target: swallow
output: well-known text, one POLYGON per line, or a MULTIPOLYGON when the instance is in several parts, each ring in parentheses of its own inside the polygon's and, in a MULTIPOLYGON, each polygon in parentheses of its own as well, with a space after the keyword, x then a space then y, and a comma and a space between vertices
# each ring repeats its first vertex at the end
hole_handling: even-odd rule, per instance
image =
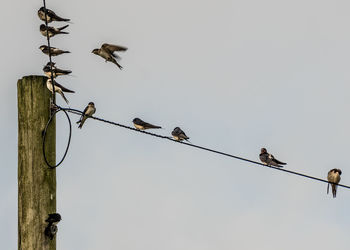
POLYGON ((84 123, 88 117, 93 115, 96 111, 96 110, 95 106, 93 102, 89 102, 88 107, 87 105, 83 112, 82 116, 81 116, 79 121, 76 123, 80 125, 77 127, 81 129, 84 123))
MULTIPOLYGON (((47 20, 48 24, 49 23, 53 21, 63 21, 68 22, 71 20, 69 19, 63 18, 56 15, 55 12, 49 9, 46 9, 47 11, 47 16, 46 14, 47 20)), ((38 15, 40 19, 40 20, 45 21, 45 8, 43 7, 41 7, 38 11, 38 15)))
MULTIPOLYGON (((50 47, 50 52, 51 56, 55 56, 60 55, 64 53, 71 53, 68 51, 61 50, 59 49, 54 47, 50 47)), ((49 47, 46 45, 41 45, 39 48, 44 54, 49 55, 49 47)))
POLYGON ((120 57, 116 54, 113 52, 118 51, 123 51, 123 52, 127 50, 127 48, 122 46, 115 45, 104 43, 101 47, 100 49, 95 49, 91 52, 93 53, 100 56, 105 59, 106 62, 109 61, 115 64, 120 68, 118 69, 122 69, 123 67, 116 61, 120 59, 120 57))
POLYGON ((51 78, 51 66, 52 68, 53 78, 57 78, 55 77, 63 75, 67 75, 73 72, 69 70, 63 70, 56 67, 54 62, 51 63, 51 65, 49 61, 44 67, 43 70, 45 75, 49 78, 51 78))
POLYGON ((275 159, 273 155, 268 153, 266 149, 267 148, 262 148, 259 157, 261 161, 265 164, 269 166, 282 167, 284 167, 279 165, 286 165, 286 163, 280 161, 276 159, 275 159))
POLYGON ((154 129, 160 129, 161 127, 159 126, 153 125, 149 123, 145 122, 138 118, 134 118, 133 121, 135 128, 139 130, 154 129))
POLYGON ((328 174, 327 178, 329 183, 328 182, 327 191, 327 195, 329 192, 329 185, 333 186, 332 187, 332 191, 333 197, 334 199, 336 196, 337 189, 337 185, 340 181, 341 179, 340 174, 341 176, 342 172, 340 169, 333 169, 329 171, 328 174))
POLYGON ((175 140, 180 141, 184 140, 188 140, 190 138, 186 136, 185 132, 178 127, 177 127, 171 132, 173 133, 171 133, 175 140))
POLYGON ((51 240, 53 240, 55 235, 57 234, 58 229, 57 225, 50 223, 46 226, 46 227, 44 231, 44 234, 51 240))
POLYGON ((53 214, 48 214, 48 218, 44 221, 49 223, 53 223, 57 224, 60 220, 61 222, 61 215, 58 213, 51 213, 53 214))
POLYGON ((40 27, 40 33, 44 36, 46 37, 48 33, 49 38, 50 37, 52 37, 56 35, 57 34, 69 34, 68 32, 62 31, 64 29, 68 27, 70 25, 66 25, 59 28, 52 27, 50 26, 46 26, 45 24, 41 24, 40 27))
MULTIPOLYGON (((71 93, 75 93, 75 92, 64 87, 55 81, 54 82, 55 86, 54 89, 55 87, 55 92, 59 93, 68 105, 69 101, 66 98, 63 92, 71 93)), ((46 84, 47 84, 47 88, 52 92, 53 92, 53 87, 51 79, 49 79, 51 78, 47 79, 46 84)))

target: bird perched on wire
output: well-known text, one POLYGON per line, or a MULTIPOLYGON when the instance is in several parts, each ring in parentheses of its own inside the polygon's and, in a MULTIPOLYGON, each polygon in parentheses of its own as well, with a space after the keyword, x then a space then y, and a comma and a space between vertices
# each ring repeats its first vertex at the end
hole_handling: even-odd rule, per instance
POLYGON ((57 225, 60 220, 61 222, 61 215, 57 213, 52 213, 54 214, 49 214, 47 219, 44 221, 48 223, 44 231, 44 234, 52 240, 56 234, 58 230, 58 229, 57 225))
POLYGON ((175 140, 180 141, 184 140, 188 140, 189 139, 183 130, 182 130, 178 127, 177 127, 171 132, 173 133, 171 133, 175 140))
POLYGON ((45 24, 41 24, 40 27, 40 33, 44 36, 46 37, 48 33, 49 37, 51 37, 55 36, 57 34, 70 34, 67 32, 61 30, 63 30, 69 26, 70 25, 66 25, 59 28, 52 27, 50 26, 46 26, 45 24))
POLYGON ((134 118, 133 121, 133 123, 136 129, 140 130, 153 129, 159 129, 162 127, 158 126, 145 122, 142 120, 138 118, 134 118))
POLYGON ((51 78, 51 66, 52 68, 53 78, 57 78, 55 77, 63 75, 67 75, 73 72, 69 70, 63 70, 56 67, 54 62, 49 62, 44 66, 43 70, 45 75, 49 78, 51 78))
POLYGON ((268 153, 266 149, 267 148, 261 148, 261 152, 259 156, 260 160, 265 164, 269 166, 282 167, 284 167, 280 165, 286 165, 286 163, 280 161, 276 159, 275 159, 273 155, 268 153))
POLYGON ((89 102, 89 103, 84 110, 82 116, 81 114, 80 120, 76 123, 80 125, 77 127, 81 129, 84 123, 88 117, 93 115, 96 111, 96 110, 95 106, 93 102, 89 102))
MULTIPOLYGON (((47 22, 49 23, 53 21, 62 21, 69 22, 70 20, 70 19, 59 17, 59 16, 55 14, 55 12, 49 9, 46 9, 47 11, 47 22)), ((41 20, 44 21, 45 21, 45 8, 43 7, 41 7, 38 11, 38 15, 41 20)))
POLYGON ((328 173, 328 174, 327 178, 329 182, 327 188, 327 195, 329 192, 329 185, 333 186, 332 187, 332 191, 333 197, 334 199, 336 196, 337 189, 337 185, 340 181, 341 179, 340 174, 341 176, 342 172, 340 169, 331 169, 328 173))
MULTIPOLYGON (((68 51, 61 50, 59 49, 54 47, 50 47, 50 52, 51 56, 56 56, 60 55, 64 53, 71 53, 68 51)), ((39 48, 44 54, 49 55, 49 47, 46 45, 41 45, 39 48)))
POLYGON ((93 53, 100 56, 105 59, 106 62, 109 61, 115 64, 121 69, 124 68, 116 61, 120 59, 120 57, 116 54, 113 52, 120 51, 126 51, 127 49, 126 47, 110 44, 104 43, 101 47, 100 49, 95 49, 91 52, 93 53))
MULTIPOLYGON (((55 87, 54 85, 55 91, 55 92, 59 93, 68 105, 69 102, 65 96, 63 92, 71 93, 75 93, 75 92, 64 87, 55 81, 54 80, 55 87)), ((47 84, 47 88, 52 92, 53 92, 53 87, 51 79, 49 79, 51 78, 47 79, 46 84, 47 84)))

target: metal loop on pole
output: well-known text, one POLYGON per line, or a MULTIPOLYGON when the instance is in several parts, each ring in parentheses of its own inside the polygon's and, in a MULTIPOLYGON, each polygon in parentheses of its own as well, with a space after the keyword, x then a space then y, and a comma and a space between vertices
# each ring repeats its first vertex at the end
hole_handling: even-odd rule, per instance
POLYGON ((70 144, 71 139, 72 129, 71 121, 67 112, 64 110, 60 108, 58 108, 51 116, 45 128, 43 135, 43 154, 45 162, 50 169, 53 169, 59 166, 64 160, 68 152, 70 144), (55 165, 51 165, 48 161, 46 157, 45 150, 45 142, 47 130, 54 116, 61 111, 63 111, 65 114, 67 118, 69 125, 69 136, 67 146, 64 154, 62 158, 59 162, 59 163, 55 165))

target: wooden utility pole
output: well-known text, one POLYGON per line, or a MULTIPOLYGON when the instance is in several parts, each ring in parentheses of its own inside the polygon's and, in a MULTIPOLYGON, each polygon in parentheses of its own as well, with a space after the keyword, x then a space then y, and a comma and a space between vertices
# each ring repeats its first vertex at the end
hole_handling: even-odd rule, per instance
MULTIPOLYGON (((56 170, 48 168, 44 160, 42 147, 43 145, 43 132, 50 117, 50 101, 51 93, 46 86, 46 77, 42 76, 25 76, 17 82, 18 106, 18 250, 56 250, 56 239, 51 240, 45 236, 44 231, 47 224, 45 221, 49 213, 56 213, 56 170)), ((50 164, 54 165, 56 156, 56 124, 54 118, 47 131, 45 145, 46 157, 50 164)))

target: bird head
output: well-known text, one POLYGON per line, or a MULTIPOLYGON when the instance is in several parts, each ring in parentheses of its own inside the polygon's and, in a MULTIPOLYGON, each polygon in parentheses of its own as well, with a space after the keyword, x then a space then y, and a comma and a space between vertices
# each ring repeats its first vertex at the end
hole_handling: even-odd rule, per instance
POLYGON ((40 31, 42 31, 46 30, 46 25, 45 24, 41 24, 40 27, 40 31))
POLYGON ((89 105, 90 106, 94 106, 94 103, 93 102, 89 102, 88 106, 89 105))
POLYGON ((46 45, 42 45, 38 48, 41 50, 43 50, 47 48, 47 46, 46 45))
POLYGON ((261 153, 267 153, 267 152, 266 148, 261 148, 261 153))
POLYGON ((94 49, 92 52, 92 53, 97 54, 98 54, 98 49, 94 49))
POLYGON ((133 121, 133 123, 140 123, 141 121, 142 120, 138 118, 134 118, 133 121))

